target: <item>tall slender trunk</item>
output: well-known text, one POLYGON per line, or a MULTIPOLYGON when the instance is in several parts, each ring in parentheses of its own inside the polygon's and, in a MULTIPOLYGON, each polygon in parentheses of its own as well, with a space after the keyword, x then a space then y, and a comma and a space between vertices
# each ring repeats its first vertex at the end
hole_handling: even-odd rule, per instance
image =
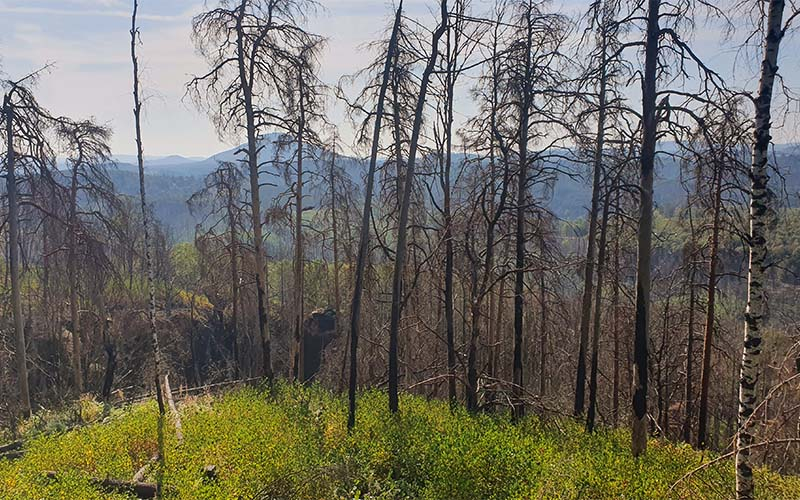
POLYGON ((401 310, 403 299, 403 274, 405 270, 405 260, 407 248, 407 225, 413 187, 415 164, 426 98, 430 77, 434 70, 438 54, 438 43, 448 26, 447 0, 441 0, 441 20, 432 37, 432 48, 425 68, 422 75, 419 93, 416 106, 405 176, 403 183, 402 199, 398 224, 398 230, 393 277, 392 296, 389 337, 389 362, 388 385, 390 411, 395 414, 398 410, 398 344, 401 310))
POLYGON ((25 416, 30 416, 32 412, 31 407, 26 355, 26 344, 23 313, 21 299, 21 281, 19 267, 20 258, 19 253, 19 205, 17 187, 14 142, 14 107, 11 101, 11 93, 7 93, 4 99, 4 109, 6 120, 7 149, 6 184, 8 207, 9 239, 9 261, 11 288, 11 302, 16 339, 16 356, 21 410, 25 416))
MULTIPOLYGON (((337 337, 340 335, 341 329, 341 302, 339 252, 339 236, 337 215, 337 196, 335 180, 336 151, 334 143, 329 170, 329 185, 331 200, 331 207, 332 237, 334 274, 333 278, 334 284, 334 306, 336 313, 336 318, 335 329, 337 337)), ((344 341, 343 355, 339 385, 339 391, 342 392, 346 378, 346 372, 350 335, 349 330, 344 341)))
POLYGON ((470 295, 476 298, 471 301, 471 322, 467 353, 467 369, 466 400, 467 409, 472 412, 477 411, 478 407, 478 380, 477 357, 477 341, 480 330, 481 301, 477 299, 479 293, 478 276, 478 266, 471 266, 470 277, 470 282, 471 286, 470 295))
POLYGON ((656 113, 656 79, 659 49, 658 45, 660 34, 659 20, 660 0, 648 0, 647 30, 645 48, 645 66, 643 78, 642 107, 642 139, 640 185, 640 208, 638 234, 636 298, 635 307, 633 395, 632 442, 632 453, 636 458, 646 452, 647 442, 647 410, 649 339, 649 320, 651 277, 651 262, 653 215, 653 182, 657 126, 656 113))
POLYGON ((305 382, 304 359, 303 317, 304 313, 304 270, 303 214, 303 151, 305 131, 305 84, 301 71, 298 80, 299 104, 300 115, 297 136, 297 177, 295 189, 295 245, 294 268, 294 349, 292 363, 292 374, 295 380, 305 382))
POLYGON ((767 166, 770 138, 770 125, 771 103, 779 49, 783 35, 782 18, 785 5, 784 0, 770 0, 767 16, 766 35, 758 94, 755 101, 755 124, 751 171, 751 195, 749 216, 750 230, 748 241, 750 256, 748 279, 748 299, 745 314, 744 339, 739 387, 738 432, 736 446, 736 484, 737 498, 741 500, 753 498, 753 479, 749 447, 754 442, 748 422, 756 406, 760 356, 762 347, 761 327, 765 312, 763 284, 767 250, 766 241, 766 227, 768 215, 767 166))
POLYGON ((448 387, 448 396, 451 405, 455 405, 457 401, 455 372, 456 358, 454 334, 454 290, 453 280, 454 256, 452 226, 451 201, 452 134, 455 76, 454 72, 455 62, 451 56, 451 40, 450 31, 448 28, 446 42, 448 59, 447 63, 445 112, 446 116, 445 132, 446 138, 444 165, 444 169, 442 177, 443 199, 445 254, 444 299, 447 352, 448 387))
POLYGON ((253 228, 253 238, 256 292, 258 315, 258 322, 262 354, 262 376, 271 380, 273 376, 271 353, 271 338, 268 320, 267 264, 265 255, 261 215, 257 127, 255 121, 255 111, 253 107, 253 94, 252 90, 253 78, 252 70, 248 74, 242 22, 245 11, 246 0, 242 0, 236 27, 236 36, 237 56, 240 84, 242 89, 246 118, 247 144, 247 156, 251 196, 251 220, 253 228))
POLYGON ((400 96, 399 79, 399 51, 396 50, 394 56, 394 70, 391 74, 392 92, 392 117, 393 133, 395 156, 395 167, 396 171, 395 186, 396 207, 399 211, 402 196, 403 176, 402 141, 401 105, 399 101, 400 96))
POLYGON ((239 280, 238 257, 238 234, 236 224, 236 218, 234 214, 234 204, 237 200, 234 197, 233 182, 233 167, 231 166, 228 171, 228 183, 227 216, 228 220, 230 241, 229 242, 229 250, 231 277, 232 310, 231 327, 231 337, 230 341, 231 345, 233 362, 233 377, 235 381, 240 378, 240 364, 238 342, 239 316, 239 280))
POLYGON ((682 438, 684 442, 690 443, 691 439, 691 430, 694 413, 694 390, 693 386, 694 368, 694 341, 696 298, 696 292, 695 279, 697 267, 695 261, 695 251, 694 236, 692 236, 692 246, 690 258, 690 268, 688 277, 689 295, 688 325, 687 342, 686 367, 686 377, 684 397, 685 401, 685 413, 684 422, 682 430, 682 438))
POLYGON ((77 212, 78 170, 79 166, 77 162, 72 165, 70 188, 69 209, 68 260, 67 258, 69 289, 71 329, 72 333, 73 361, 73 380, 78 394, 82 393, 84 388, 82 364, 82 347, 80 321, 78 309, 77 256, 77 239, 78 225, 77 212))
POLYGON ((574 415, 579 416, 583 414, 585 401, 586 367, 586 353, 592 309, 592 294, 594 274, 595 244, 599 206, 601 176, 605 136, 607 87, 606 22, 600 25, 601 35, 601 53, 600 74, 598 98, 598 118, 594 157, 594 170, 585 267, 584 272, 584 286, 582 299, 578 361, 576 376, 574 415))
MULTIPOLYGON (((546 393, 547 371, 547 339, 548 335, 547 320, 548 316, 547 303, 546 272, 543 268, 539 274, 539 294, 541 315, 539 324, 540 326, 540 339, 539 394, 540 398, 544 398, 546 393)), ((545 244, 544 225, 540 220, 540 259, 544 262, 545 248, 545 244)))
POLYGON ((349 404, 348 419, 348 430, 355 426, 356 406, 357 374, 357 354, 359 335, 359 322, 364 283, 364 277, 369 251, 370 221, 375 175, 386 92, 390 77, 391 65, 394 60, 398 42, 398 34, 402 18, 402 0, 397 9, 393 27, 388 46, 376 108, 370 160, 366 181, 364 206, 362 216, 358 254, 354 279, 353 297, 350 314, 350 375, 348 393, 349 404))
POLYGON ((102 309, 101 320, 103 321, 102 334, 103 343, 107 358, 103 385, 101 393, 102 401, 107 404, 109 402, 113 386, 117 364, 116 357, 116 347, 110 332, 110 321, 106 318, 104 308, 102 309))
POLYGON ((156 303, 154 269, 152 255, 152 244, 150 236, 150 215, 147 209, 144 168, 144 157, 141 130, 141 112, 142 106, 139 92, 140 88, 138 62, 136 51, 138 32, 136 21, 138 9, 138 0, 134 0, 131 30, 131 57, 133 68, 133 88, 135 129, 137 153, 137 162, 139 178, 140 208, 142 213, 145 261, 149 296, 148 316, 153 348, 156 393, 160 418, 163 420, 165 409, 161 382, 162 378, 162 358, 156 321, 156 303))
MULTIPOLYGON (((487 371, 487 375, 492 385, 497 377, 497 363, 496 356, 498 339, 497 338, 496 318, 497 310, 497 297, 493 290, 489 290, 489 299, 488 314, 486 318, 486 326, 488 342, 487 371)), ((491 385, 486 394, 487 407, 491 410, 496 402, 497 396, 496 392, 491 385)))
POLYGON ((605 195, 606 198, 603 205, 603 209, 602 218, 600 226, 600 235, 597 265, 597 283, 595 291, 594 314, 591 360, 590 371, 589 394, 589 404, 587 412, 586 428, 587 432, 592 433, 594 429, 597 410, 597 392, 599 369, 599 346, 602 315, 601 309, 602 297, 602 284, 604 269, 606 248, 608 217, 611 193, 610 190, 605 195))
MULTIPOLYGON (((166 411, 161 382, 162 378, 161 354, 156 319, 156 307, 154 273, 151 249, 150 232, 150 223, 146 200, 144 168, 144 158, 141 131, 141 102, 139 94, 139 81, 138 60, 136 54, 136 43, 139 32, 136 23, 138 7, 138 0, 134 0, 131 29, 131 55, 133 70, 133 86, 134 110, 140 202, 142 215, 145 261, 149 296, 148 319, 152 339, 156 396, 159 414, 157 425, 157 438, 159 471, 163 470, 165 456, 164 449, 164 426, 166 411)), ((157 477, 157 491, 161 491, 162 475, 160 471, 157 477)))
MULTIPOLYGON (((620 243, 621 233, 619 221, 619 217, 615 216, 615 221, 614 264, 614 270, 612 304, 613 323, 612 327, 613 335, 613 369, 612 392, 612 420, 615 427, 619 424, 620 378, 620 358, 621 354, 620 341, 620 313, 619 309, 620 295, 620 275, 621 271, 620 260, 620 243)), ((617 198, 616 212, 619 213, 620 208, 619 203, 619 198, 617 198)))
MULTIPOLYGON (((670 350, 669 345, 670 335, 662 335, 657 361, 657 383, 656 388, 658 413, 658 417, 655 422, 662 428, 662 438, 667 431, 669 400, 669 367, 666 359, 667 354, 670 350)), ((672 295, 669 289, 663 311, 662 326, 662 331, 666 333, 670 331, 670 312, 672 295)))
POLYGON ((531 7, 529 4, 526 14, 526 42, 524 76, 520 114, 520 125, 518 133, 518 157, 519 161, 515 229, 515 269, 514 308, 514 345, 512 367, 512 375, 513 417, 515 421, 524 416, 524 405, 522 397, 524 379, 523 374, 523 332, 525 261, 525 212, 527 208, 528 176, 528 140, 530 109, 532 98, 532 60, 531 56, 533 40, 533 24, 531 7))
POLYGON ((715 323, 715 307, 718 254, 721 208, 722 187, 721 170, 722 166, 715 164, 712 185, 714 191, 712 223, 712 231, 710 242, 709 268, 707 286, 707 305, 701 375, 701 390, 699 406, 699 423, 697 441, 698 447, 702 449, 706 447, 707 433, 708 405, 709 387, 711 375, 711 358, 713 343, 713 335, 715 323))

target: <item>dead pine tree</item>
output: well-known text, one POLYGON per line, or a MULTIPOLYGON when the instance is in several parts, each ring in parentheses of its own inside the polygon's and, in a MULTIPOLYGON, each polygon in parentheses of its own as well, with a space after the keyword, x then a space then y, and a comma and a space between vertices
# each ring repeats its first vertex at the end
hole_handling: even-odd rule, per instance
POLYGON ((21 287, 19 267, 19 203, 18 199, 15 156, 14 131, 15 112, 12 98, 18 87, 16 83, 4 97, 3 106, 3 111, 5 118, 7 145, 6 166, 6 189, 8 204, 9 237, 8 242, 9 247, 8 252, 9 258, 8 263, 10 271, 12 311, 16 336, 16 358, 17 364, 20 405, 22 411, 25 416, 31 416, 31 405, 26 353, 26 345, 24 324, 21 296, 21 287))
POLYGON ((320 143, 314 129, 316 123, 324 120, 321 109, 322 93, 323 88, 316 74, 319 65, 318 58, 323 46, 323 38, 308 33, 295 26, 292 43, 288 49, 291 53, 286 59, 283 81, 287 82, 279 91, 282 100, 283 116, 271 112, 263 121, 286 130, 286 140, 281 141, 281 147, 290 147, 292 160, 286 170, 294 169, 294 182, 292 188, 294 208, 293 226, 294 240, 293 272, 294 276, 293 325, 293 340, 290 352, 290 375, 294 380, 306 381, 306 374, 304 364, 305 351, 303 330, 305 299, 305 243, 303 218, 305 210, 304 201, 305 178, 309 173, 306 161, 314 146, 320 143))
POLYGON ((203 187, 192 195, 187 202, 191 213, 198 215, 202 214, 203 221, 208 223, 209 229, 205 236, 211 237, 217 233, 218 226, 223 226, 227 234, 226 250, 228 255, 230 276, 231 317, 228 330, 231 359, 232 376, 235 381, 240 377, 241 369, 239 349, 239 334, 241 299, 241 281, 240 258, 242 214, 246 209, 240 200, 247 178, 238 164, 234 162, 221 162, 216 170, 206 176, 203 187))
POLYGON ((653 220, 653 187, 656 145, 657 122, 656 117, 656 85, 660 29, 659 22, 660 0, 648 0, 647 23, 645 42, 645 65, 642 82, 642 144, 640 166, 640 206, 637 239, 637 261, 634 332, 634 373, 632 431, 632 452, 635 457, 646 452, 647 440, 647 411, 649 335, 648 337, 650 304, 652 236, 653 220))
POLYGON ((735 100, 711 107, 703 116, 703 125, 696 128, 691 145, 695 178, 696 204, 707 213, 710 224, 707 247, 708 263, 706 294, 706 314, 700 380, 700 395, 698 417, 697 447, 702 449, 706 447, 709 433, 708 426, 709 400, 712 372, 711 360, 716 326, 716 303, 718 280, 722 274, 720 258, 722 232, 731 216, 726 213, 725 197, 729 197, 731 191, 744 191, 742 179, 746 177, 745 160, 747 126, 735 100))
MULTIPOLYGON (((597 19, 600 40, 599 55, 598 99, 597 135, 595 145, 595 155, 593 171, 592 191, 588 230, 586 258, 584 265, 583 289, 579 333, 579 345, 576 378, 574 407, 573 412, 576 417, 583 415, 585 400, 586 374, 586 354, 592 310, 592 291, 594 284, 595 252, 596 248, 596 234, 598 223, 598 219, 602 163, 605 134, 607 67, 608 26, 604 19, 597 19)), ((595 3, 592 8, 599 11, 603 8, 595 3)), ((601 12, 595 12, 594 16, 599 17, 605 14, 601 12)))
POLYGON ((266 182, 262 180, 263 168, 268 164, 259 159, 265 145, 260 142, 267 128, 287 130, 287 117, 280 113, 282 93, 294 87, 295 80, 287 80, 288 70, 302 48, 308 44, 309 35, 299 26, 299 22, 315 4, 312 0, 290 0, 277 2, 269 0, 219 0, 216 7, 195 16, 192 23, 192 37, 198 51, 206 60, 210 67, 206 73, 192 78, 187 85, 187 92, 199 106, 206 108, 220 136, 237 138, 242 129, 246 134, 246 143, 236 154, 242 154, 249 180, 250 211, 259 335, 261 340, 262 376, 270 380, 273 376, 272 355, 272 340, 269 323, 268 272, 263 229, 263 218, 260 189, 266 182))
MULTIPOLYGON (((84 389, 82 359, 83 355, 81 322, 79 313, 78 272, 79 249, 87 243, 78 239, 87 235, 88 229, 84 224, 80 212, 79 197, 94 202, 103 202, 107 206, 114 206, 113 185, 107 175, 106 166, 110 161, 111 152, 108 142, 111 136, 111 131, 90 121, 75 122, 62 118, 57 131, 67 146, 67 162, 69 173, 67 228, 67 264, 70 308, 70 317, 73 345, 73 379, 76 391, 80 394, 84 389)), ((102 225, 104 217, 95 217, 102 225)))
POLYGON ((384 107, 386 94, 389 83, 392 66, 398 46, 398 35, 402 19, 402 0, 397 7, 393 26, 386 51, 385 62, 383 68, 373 120, 373 133, 371 139, 371 150, 368 168, 360 232, 350 316, 350 332, 349 353, 350 365, 348 391, 348 429, 352 429, 355 425, 356 411, 356 398, 358 371, 358 357, 359 325, 366 267, 369 256, 370 222, 372 211, 372 202, 375 178, 380 141, 381 125, 384 114, 384 107))
POLYGON ((509 147, 516 155, 516 198, 513 209, 514 242, 514 293, 512 380, 512 412, 514 420, 519 420, 525 413, 523 397, 524 385, 523 367, 525 302, 527 255, 526 247, 527 237, 526 232, 527 214, 533 204, 530 193, 533 179, 533 165, 541 158, 538 152, 531 149, 531 141, 542 138, 545 127, 554 126, 560 123, 555 107, 561 98, 548 90, 563 85, 557 65, 561 59, 559 48, 564 41, 566 29, 564 16, 544 12, 545 1, 527 0, 514 4, 515 14, 504 70, 509 75, 505 84, 512 109, 514 128, 510 130, 509 147))
POLYGON ((448 26, 448 17, 447 0, 442 0, 440 6, 441 21, 432 36, 431 51, 422 74, 416 105, 408 158, 406 164, 398 225, 395 259, 393 273, 391 310, 389 330, 389 359, 388 382, 389 408, 392 413, 398 413, 398 345, 401 311, 404 293, 403 286, 403 277, 407 248, 407 229, 414 179, 414 173, 429 82, 435 67, 439 49, 439 43, 448 26))
POLYGON ((38 180, 45 184, 45 191, 52 194, 58 187, 50 171, 55 163, 55 155, 45 134, 54 125, 54 119, 38 102, 29 87, 35 84, 41 75, 50 69, 48 65, 16 81, 0 81, 0 86, 6 89, 3 100, 2 112, 3 124, 6 137, 6 186, 8 237, 8 269, 11 309, 15 335, 15 351, 20 411, 26 418, 32 415, 27 353, 30 318, 26 321, 23 315, 21 265, 21 248, 25 241, 21 237, 21 217, 22 195, 19 191, 19 184, 24 181, 38 180))
POLYGON ((702 9, 712 16, 725 18, 724 13, 712 3, 699 0, 686 0, 676 3, 649 0, 635 8, 641 11, 641 16, 626 16, 628 20, 636 19, 645 23, 643 40, 625 42, 620 50, 631 48, 643 49, 645 66, 639 73, 642 87, 641 100, 641 138, 639 182, 639 216, 637 234, 637 247, 633 353, 632 438, 631 445, 632 453, 636 458, 646 452, 648 429, 648 372, 650 368, 650 322, 653 224, 654 205, 653 200, 653 183, 658 140, 664 136, 659 134, 659 123, 674 125, 681 119, 670 116, 673 114, 691 120, 696 118, 689 108, 699 102, 710 102, 726 91, 724 84, 719 75, 703 63, 685 40, 679 29, 681 19, 693 12, 702 9), (697 71, 699 84, 696 89, 682 89, 658 88, 659 80, 674 82, 671 77, 677 74, 685 74, 691 66, 697 71), (681 100, 671 105, 670 98, 681 100), (669 54, 677 55, 673 59, 669 54))
MULTIPOLYGON (((454 179, 453 150, 455 93, 458 80, 467 67, 471 65, 471 56, 477 48, 476 40, 481 39, 485 26, 468 20, 472 18, 467 0, 456 0, 453 7, 445 36, 443 56, 436 89, 439 93, 437 107, 437 121, 434 127, 434 134, 436 138, 438 186, 442 194, 442 201, 438 211, 441 213, 441 238, 444 242, 444 279, 443 301, 447 355, 448 398, 452 406, 457 404, 456 383, 455 314, 454 297, 455 293, 454 276, 454 264, 455 256, 453 227, 454 221, 452 196, 454 189, 453 183, 454 179)), ((467 380, 473 387, 467 387, 467 406, 474 411, 478 402, 470 396, 477 393, 474 382, 467 380)), ((474 366, 475 353, 470 351, 472 362, 467 361, 469 366, 474 366)), ((475 323, 479 318, 473 317, 473 327, 477 328, 475 323)), ((474 342, 470 340, 470 350, 474 342)))

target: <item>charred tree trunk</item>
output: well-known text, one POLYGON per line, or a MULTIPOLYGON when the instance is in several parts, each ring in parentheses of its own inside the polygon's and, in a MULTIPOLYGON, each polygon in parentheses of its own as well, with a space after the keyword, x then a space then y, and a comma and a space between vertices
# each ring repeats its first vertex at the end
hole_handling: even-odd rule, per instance
POLYGON ((601 61, 598 99, 598 119, 593 166, 594 170, 585 267, 584 272, 584 286, 582 299, 579 346, 574 408, 574 416, 583 415, 585 399, 586 369, 586 354, 592 309, 592 293, 594 276, 595 256, 595 246, 600 198, 602 162, 605 139, 607 70, 605 23, 600 28, 602 32, 601 61))
POLYGON ((117 364, 116 357, 117 357, 115 344, 109 331, 110 327, 110 322, 107 318, 103 318, 102 334, 104 347, 106 353, 107 359, 102 390, 101 393, 103 402, 108 403, 112 391, 117 364))
POLYGON ((446 121, 445 128, 446 140, 444 164, 444 170, 442 178, 444 223, 445 258, 444 285, 444 304, 447 351, 448 388, 448 397, 451 405, 455 406, 457 402, 455 370, 456 366, 456 357, 454 333, 454 286, 453 282, 454 262, 451 203, 452 136, 455 77, 454 70, 455 65, 450 56, 450 30, 447 30, 447 49, 448 59, 446 81, 446 93, 445 104, 446 121))
POLYGON ((78 161, 72 164, 70 188, 69 223, 67 262, 68 270, 69 291, 73 357, 73 381, 78 394, 82 393, 84 388, 82 364, 82 347, 80 321, 78 309, 77 244, 78 223, 77 210, 78 175, 78 161))
POLYGON ((438 43, 447 28, 448 22, 447 0, 441 0, 441 19, 440 24, 433 34, 431 51, 425 68, 423 72, 416 106, 405 176, 403 183, 402 199, 399 216, 392 289, 392 299, 389 336, 389 367, 388 380, 389 408, 392 413, 398 412, 398 345, 401 310, 403 299, 403 274, 405 270, 405 260, 407 248, 407 226, 413 186, 415 164, 429 80, 435 66, 438 53, 438 43))
POLYGON ((721 165, 713 164, 714 172, 712 187, 714 193, 712 223, 712 231, 709 248, 709 267, 707 287, 707 305, 701 375, 701 390, 699 406, 699 423, 697 441, 697 446, 702 449, 706 448, 707 432, 708 408, 709 387, 711 375, 711 359, 715 321, 715 307, 717 276, 717 269, 720 225, 722 189, 722 180, 721 165))
POLYGON ((21 287, 19 245, 19 205, 17 189, 14 143, 14 107, 11 101, 11 93, 4 97, 4 109, 6 120, 7 152, 6 181, 8 208, 9 239, 8 262, 11 285, 11 304, 16 337, 15 353, 17 364, 20 404, 22 412, 26 417, 31 415, 31 407, 26 354, 26 344, 23 313, 21 299, 21 287))
MULTIPOLYGON (((622 353, 620 346, 620 314, 619 314, 621 266, 620 265, 620 242, 621 234, 619 220, 615 215, 615 219, 614 266, 614 270, 612 304, 613 324, 612 328, 613 334, 613 369, 612 392, 612 420, 615 427, 619 424, 620 376, 620 357, 622 353)), ((620 211, 619 202, 617 199, 616 213, 620 211)))
POLYGON ((525 264, 526 260, 525 249, 525 215, 528 199, 528 140, 530 108, 533 97, 533 92, 531 79, 532 75, 533 14, 530 4, 526 13, 526 35, 524 77, 520 107, 520 123, 517 140, 518 144, 518 158, 519 162, 515 222, 515 268, 514 309, 514 343, 512 367, 513 420, 518 420, 524 416, 524 404, 522 399, 523 385, 523 333, 525 264))
POLYGON ((602 315, 601 311, 602 297, 602 284, 605 260, 609 205, 611 193, 610 190, 606 194, 600 226, 600 238, 598 246, 597 275, 597 280, 595 292, 593 333, 590 371, 589 394, 589 404, 587 412, 586 429, 590 434, 594 431, 597 408, 597 391, 599 371, 599 346, 602 315))
POLYGON ((299 119, 297 135, 297 176, 295 188, 295 244, 294 267, 294 339, 293 358, 291 363, 292 369, 292 375, 295 380, 305 382, 304 363, 304 348, 303 327, 304 305, 304 276, 303 219, 303 147, 305 132, 305 86, 301 70, 298 80, 299 102, 299 119))
POLYGON ((633 395, 632 442, 632 454, 637 457, 645 453, 647 445, 647 408, 649 341, 649 324, 653 211, 653 182, 657 126, 656 111, 656 79, 658 62, 660 29, 659 20, 660 0, 648 0, 647 29, 645 48, 645 66, 642 86, 642 141, 640 183, 640 208, 638 234, 636 298, 635 307, 633 395))
POLYGON ((402 0, 398 6, 384 64, 382 80, 376 107, 369 168, 366 180, 365 198, 361 224, 359 245, 354 280, 353 298, 351 306, 350 337, 350 373, 348 393, 349 404, 348 419, 348 429, 352 429, 355 424, 356 411, 357 369, 357 354, 359 335, 359 323, 364 283, 364 278, 369 251, 370 221, 375 175, 386 92, 389 83, 391 67, 398 44, 398 34, 402 18, 402 0))
POLYGON ((694 368, 694 337, 696 302, 696 292, 695 279, 697 268, 695 261, 695 246, 693 242, 690 257, 690 268, 688 277, 689 295, 688 325, 687 344, 686 367, 686 379, 684 396, 685 400, 685 413, 682 431, 682 438, 684 442, 691 443, 691 429, 694 416, 694 390, 693 386, 694 368))
MULTIPOLYGON (((234 214, 234 204, 237 200, 234 197, 233 187, 228 185, 227 214, 230 240, 229 243, 229 252, 231 276, 231 289, 232 311, 230 337, 230 342, 232 351, 233 365, 233 376, 234 380, 240 379, 240 365, 238 341, 239 323, 239 304, 240 302, 239 293, 238 249, 239 245, 236 218, 234 214)), ((232 176, 229 176, 229 181, 232 181, 232 176)))
POLYGON ((236 55, 238 62, 239 79, 243 97, 246 117, 248 171, 250 184, 250 196, 251 220, 253 228, 253 236, 256 294, 258 314, 258 322, 262 354, 262 376, 271 380, 273 376, 271 353, 271 338, 268 320, 267 267, 264 246, 261 214, 259 168, 258 154, 259 150, 257 129, 253 104, 253 71, 248 72, 246 60, 247 55, 244 47, 243 18, 245 11, 244 5, 247 0, 243 0, 237 21, 236 32, 236 55))
MULTIPOLYGON (((539 394, 540 398, 544 398, 546 394, 547 380, 547 345, 548 335, 547 321, 548 316, 547 299, 546 276, 545 270, 543 268, 539 274, 539 295, 541 316, 539 324, 540 328, 540 347, 539 386, 539 394)), ((545 251, 545 241, 544 232, 540 236, 540 255, 543 260, 545 251)))

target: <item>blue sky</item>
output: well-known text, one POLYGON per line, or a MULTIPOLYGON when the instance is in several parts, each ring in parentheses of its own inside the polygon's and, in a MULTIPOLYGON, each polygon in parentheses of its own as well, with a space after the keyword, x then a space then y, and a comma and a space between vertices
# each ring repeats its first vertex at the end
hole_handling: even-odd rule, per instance
MULTIPOLYGON (((43 78, 37 89, 39 100, 54 113, 78 118, 91 116, 111 126, 115 133, 111 144, 115 153, 126 154, 134 151, 130 90, 131 76, 129 54, 130 0, 0 0, 0 64, 6 75, 14 79, 50 61, 56 64, 51 73, 43 78)), ((143 135, 147 155, 181 154, 188 156, 207 156, 232 146, 219 140, 208 119, 189 102, 182 102, 185 83, 192 74, 202 72, 206 64, 196 55, 189 37, 191 17, 203 9, 205 0, 140 0, 140 26, 144 45, 140 49, 146 105, 143 135)), ((391 15, 391 0, 321 0, 324 10, 310 21, 310 29, 328 38, 327 52, 323 58, 322 79, 332 85, 343 75, 356 71, 372 57, 362 46, 381 34, 391 15)), ((735 40, 721 46, 716 30, 701 27, 695 36, 695 44, 702 55, 726 77, 734 77, 737 84, 755 86, 756 65, 740 62, 735 65, 735 40)), ((783 47, 782 70, 788 81, 800 89, 800 45, 795 35, 783 47)), ((406 0, 407 13, 427 21, 432 19, 433 0, 406 0)), ((775 135, 779 142, 797 141, 799 135, 794 117, 786 128, 775 135)), ((568 0, 556 3, 557 8, 569 10, 586 5, 589 1, 568 0)), ((335 106, 331 110, 332 119, 340 123, 341 109, 335 106)), ((482 11, 487 2, 474 0, 476 10, 482 11)), ((346 127, 342 134, 345 141, 351 135, 346 127)), ((465 112, 471 108, 464 103, 465 112)))

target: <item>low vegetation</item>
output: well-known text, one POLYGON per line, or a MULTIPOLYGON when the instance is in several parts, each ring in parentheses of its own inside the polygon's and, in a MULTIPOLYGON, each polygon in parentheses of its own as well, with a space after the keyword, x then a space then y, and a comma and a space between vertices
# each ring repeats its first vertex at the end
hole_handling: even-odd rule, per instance
MULTIPOLYGON (((165 424, 165 466, 149 468, 145 481, 163 481, 164 498, 195 499, 494 499, 531 498, 588 499, 731 498, 734 472, 730 461, 721 461, 672 486, 688 472, 714 458, 683 445, 652 439, 645 458, 631 458, 628 432, 604 429, 590 436, 572 420, 527 418, 515 426, 503 415, 470 415, 461 409, 452 411, 447 403, 405 394, 399 415, 389 416, 385 394, 373 391, 360 394, 357 426, 349 435, 346 426, 346 400, 324 390, 280 384, 270 389, 243 388, 219 397, 206 396, 187 399, 179 406, 185 439, 178 445, 171 423, 165 424), (213 478, 203 472, 208 465, 216 466, 213 478)), ((43 424, 28 425, 24 457, 14 461, 0 461, 0 497, 10 499, 97 499, 129 497, 100 490, 91 478, 130 479, 157 452, 157 408, 153 402, 113 410, 103 417, 85 400, 81 405, 84 418, 96 418, 98 423, 67 432, 42 432, 43 424)), ((759 499, 800 499, 800 477, 784 477, 768 471, 756 471, 759 499)))

